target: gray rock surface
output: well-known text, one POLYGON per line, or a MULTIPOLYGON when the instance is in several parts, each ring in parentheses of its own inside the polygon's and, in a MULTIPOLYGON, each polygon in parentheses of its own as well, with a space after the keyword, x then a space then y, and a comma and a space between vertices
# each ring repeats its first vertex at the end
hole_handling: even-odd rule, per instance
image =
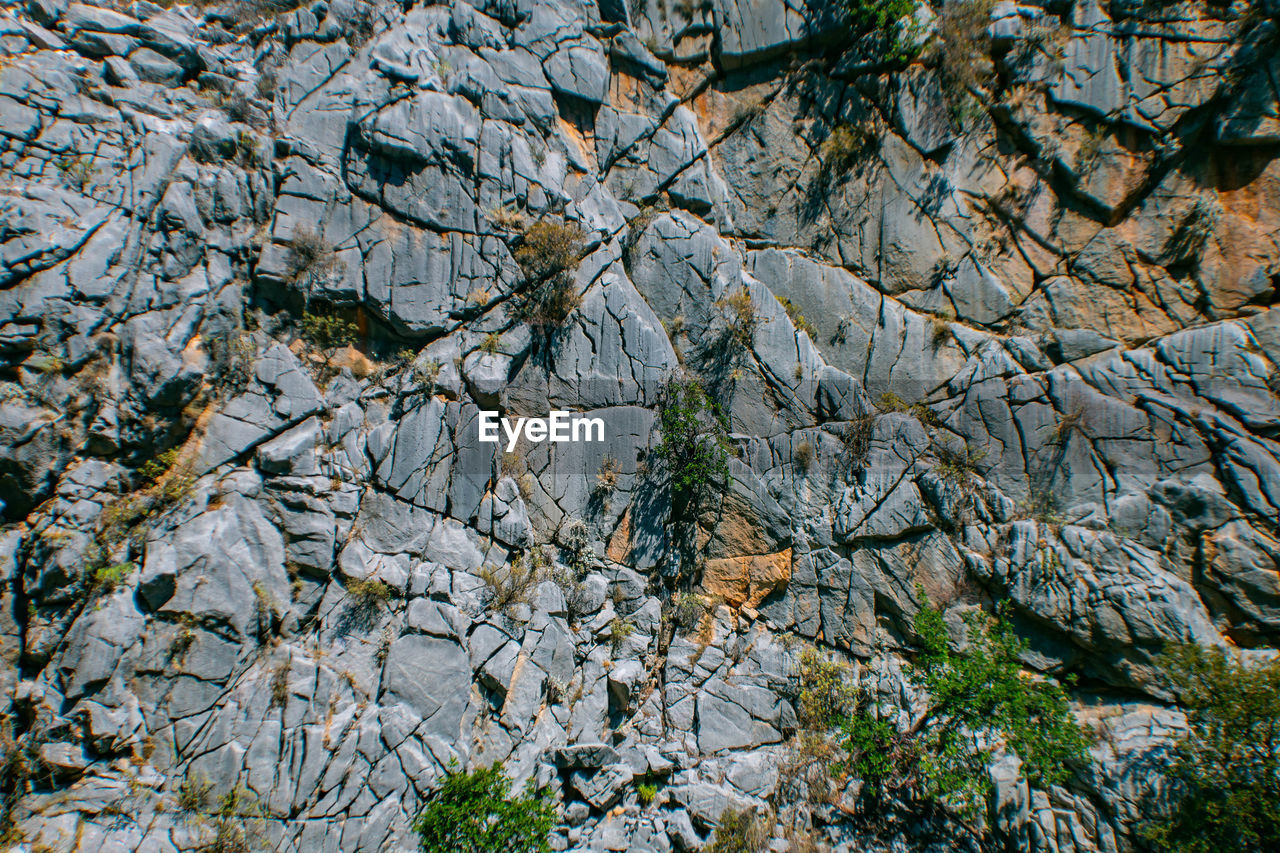
POLYGON ((996 3, 984 38, 938 61, 935 12, 921 7, 902 31, 924 48, 911 62, 885 61, 826 4, 775 0, 401 3, 388 0, 195 4, 0 0, 0 709, 43 775, 12 797, 12 850, 197 851, 216 841, 214 822, 179 795, 208 780, 210 803, 234 791, 249 796, 258 850, 413 851, 412 820, 448 769, 503 762, 516 782, 550 787, 558 804, 554 850, 693 851, 706 845, 728 808, 777 816, 771 850, 788 850, 788 827, 810 829, 832 850, 929 851, 918 814, 878 835, 852 816, 859 779, 824 804, 797 801, 798 657, 809 644, 834 657, 905 727, 919 711, 908 678, 915 615, 927 598, 955 625, 969 608, 1007 602, 1029 646, 1023 664, 1046 679, 1077 675, 1072 712, 1096 734, 1092 769, 1045 791, 1027 783, 1016 755, 993 761, 989 849, 1126 853, 1185 718, 1163 689, 1156 657, 1171 641, 1272 651, 1280 637, 1280 190, 1275 4, 996 3), (725 477, 682 519, 660 447, 664 390, 674 377, 698 381, 722 414, 725 477), (479 441, 481 410, 516 419, 563 410, 604 423, 602 442, 479 441), (567 267, 534 281, 542 226, 571 242, 567 267), (562 312, 531 311, 550 292, 562 312))

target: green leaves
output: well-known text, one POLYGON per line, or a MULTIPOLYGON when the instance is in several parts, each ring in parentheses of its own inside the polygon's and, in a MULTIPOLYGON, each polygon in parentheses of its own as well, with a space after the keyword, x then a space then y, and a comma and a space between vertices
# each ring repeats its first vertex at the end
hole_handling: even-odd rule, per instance
POLYGON ((988 803, 991 784, 988 769, 994 755, 1003 752, 1017 754, 1028 782, 1041 787, 1065 782, 1076 767, 1089 762, 1085 736, 1072 714, 1064 686, 1024 672, 1019 659, 1025 647, 1005 617, 974 610, 965 616, 965 641, 960 649, 953 648, 943 613, 926 603, 914 618, 918 652, 909 670, 910 681, 924 693, 925 709, 908 728, 883 713, 873 693, 844 683, 844 669, 809 651, 801 659, 801 689, 796 714, 806 737, 834 731, 843 758, 835 764, 838 773, 863 780, 864 808, 874 808, 896 800, 943 806, 964 819, 977 818, 988 803))
POLYGON ((423 853, 548 853, 550 848, 549 836, 556 823, 554 803, 548 791, 535 791, 531 783, 519 794, 511 794, 511 784, 502 764, 468 773, 454 771, 447 774, 441 787, 429 797, 426 806, 414 824, 423 853))
POLYGON ((883 58, 902 63, 910 62, 919 52, 920 47, 917 43, 918 27, 913 16, 919 4, 916 0, 842 0, 850 26, 859 37, 876 37, 883 52, 883 58))
POLYGON ((1190 645, 1173 647, 1160 658, 1168 683, 1187 709, 1189 730, 1177 743, 1175 759, 1169 775, 1171 794, 1167 803, 1160 804, 1143 834, 1160 849, 1177 853, 1211 853, 1228 850, 1250 853, 1280 849, 1280 659, 1250 666, 1229 657, 1221 650, 1190 645))
MULTIPOLYGON (((967 645, 962 652, 952 650, 946 640, 946 626, 938 609, 925 605, 914 620, 922 647, 912 678, 930 694, 933 726, 937 778, 970 774, 974 758, 979 760, 985 781, 986 750, 978 746, 971 734, 983 731, 1023 761, 1022 770, 1030 783, 1042 787, 1064 783, 1071 774, 1073 765, 1088 763, 1086 738, 1071 713, 1068 696, 1062 685, 1024 673, 1019 658, 1026 648, 1003 613, 995 617, 978 610, 965 615, 967 645)), ((975 786, 959 785, 966 800, 975 786)))
POLYGON ((706 489, 722 481, 727 474, 728 442, 724 418, 715 403, 709 399, 702 387, 693 378, 677 378, 670 381, 664 390, 659 406, 659 420, 662 438, 654 451, 666 462, 676 514, 680 515, 703 496, 706 489))

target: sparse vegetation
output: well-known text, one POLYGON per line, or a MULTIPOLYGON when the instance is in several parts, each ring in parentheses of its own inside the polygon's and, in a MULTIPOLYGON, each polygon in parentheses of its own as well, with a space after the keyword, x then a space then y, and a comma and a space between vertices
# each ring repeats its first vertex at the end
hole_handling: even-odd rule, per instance
POLYGON ((4 713, 0 718, 0 838, 11 839, 17 831, 14 812, 20 798, 30 791, 35 779, 39 765, 38 748, 30 732, 20 734, 15 731, 15 717, 4 713))
POLYGON ((180 810, 190 813, 199 813, 208 809, 211 801, 211 793, 214 785, 202 774, 188 772, 181 780, 177 794, 177 805, 180 810))
POLYGON ((197 848, 200 853, 256 853, 270 849, 265 833, 265 810, 254 795, 245 787, 237 785, 215 802, 213 795, 214 785, 202 774, 188 770, 180 782, 176 798, 178 807, 196 825, 212 833, 212 837, 197 848))
POLYGON ((932 348, 936 350, 952 339, 953 333, 949 323, 939 318, 933 317, 929 319, 930 335, 930 341, 932 348))
POLYGON ((596 479, 596 492, 601 493, 611 493, 617 486, 620 466, 618 460, 614 456, 606 455, 602 460, 596 479))
POLYGON ((1170 648, 1160 659, 1167 682, 1187 711, 1189 729, 1177 742, 1174 761, 1168 776, 1169 792, 1165 801, 1154 803, 1143 834, 1158 850, 1174 853, 1214 853, 1231 850, 1246 853, 1280 850, 1280 658, 1249 664, 1220 649, 1183 645, 1170 648))
POLYGON ((94 164, 92 156, 86 155, 64 157, 56 161, 56 166, 67 185, 83 193, 87 189, 97 175, 98 169, 94 164))
POLYGON ((522 552, 514 555, 508 563, 502 566, 489 566, 481 569, 480 576, 491 596, 489 605, 492 610, 510 615, 512 609, 519 605, 527 603, 533 590, 545 577, 544 568, 540 553, 535 551, 527 553, 522 552))
POLYGON ((131 562, 123 562, 105 566, 99 566, 92 570, 91 584, 94 590, 103 594, 109 594, 124 584, 133 573, 136 566, 131 562))
MULTIPOLYGON (((507 205, 493 208, 487 212, 487 217, 496 229, 507 231, 520 231, 524 229, 527 221, 525 215, 513 205, 507 205)), ((441 74, 442 78, 447 75, 441 74)))
POLYGON ((337 257, 333 247, 320 233, 306 226, 296 226, 288 244, 290 275, 293 282, 308 284, 331 275, 341 269, 342 263, 337 257))
POLYGON ((860 468, 865 464, 875 426, 875 416, 868 414, 856 417, 840 427, 838 431, 844 447, 843 461, 842 465, 847 473, 860 468))
POLYGON ((413 824, 423 853, 549 853, 551 832, 556 822, 554 800, 548 792, 535 790, 531 782, 522 793, 514 794, 502 763, 468 773, 452 770, 446 775, 440 787, 427 797, 426 805, 413 824))
POLYGON ((1204 195, 1198 197, 1176 229, 1170 236, 1162 249, 1162 259, 1168 264, 1190 263, 1199 259, 1210 239, 1217 233, 1218 225, 1222 215, 1222 208, 1217 199, 1204 195))
POLYGON ((764 853, 768 849, 772 828, 772 821, 766 816, 750 810, 737 811, 733 809, 727 809, 721 815, 711 842, 705 849, 709 853, 764 853))
POLYGON ((347 595, 361 607, 375 610, 389 602, 393 591, 390 585, 380 580, 372 578, 367 578, 349 582, 346 587, 347 595))
POLYGON ((650 783, 641 783, 637 785, 637 796, 641 805, 646 807, 652 804, 656 797, 658 791, 656 784, 650 783))
POLYGON ((986 456, 985 450, 972 447, 967 442, 958 448, 944 442, 937 442, 934 446, 934 452, 937 459, 936 471, 943 478, 957 485, 968 486, 979 473, 979 465, 986 456))
POLYGON ((808 335, 810 339, 816 341, 818 337, 816 329, 805 317, 800 311, 798 307, 786 297, 784 296, 778 299, 797 330, 808 335))
POLYGON ((920 51, 916 44, 918 29, 913 17, 918 5, 917 0, 842 0, 851 27, 856 35, 873 38, 874 42, 870 47, 875 53, 891 61, 904 63, 913 58, 920 51))
POLYGON ((428 394, 433 393, 443 366, 439 361, 429 360, 415 365, 412 370, 413 379, 418 382, 428 394))
POLYGON ((711 400, 698 382, 691 378, 675 378, 670 381, 662 393, 659 405, 659 423, 662 438, 654 451, 665 463, 672 491, 673 511, 677 517, 695 506, 727 473, 728 445, 726 421, 715 402, 711 400))
POLYGON ((944 88, 953 116, 963 123, 963 119, 981 108, 983 95, 995 73, 988 28, 991 22, 991 12, 997 0, 952 0, 941 5, 935 29, 935 60, 944 82, 944 88))
POLYGON ((514 258, 524 274, 527 287, 515 304, 517 317, 535 327, 548 330, 559 328, 578 304, 579 297, 573 285, 573 273, 579 265, 584 248, 585 236, 577 224, 540 220, 529 227, 523 234, 520 246, 514 253, 514 258))
POLYGON ((962 651, 952 649, 942 612, 926 603, 913 621, 919 650, 908 673, 928 705, 916 725, 902 730, 882 710, 873 695, 848 683, 848 669, 810 649, 802 654, 799 668, 797 761, 811 798, 826 799, 845 789, 850 778, 862 780, 858 809, 869 814, 902 802, 941 807, 981 834, 979 815, 988 802, 990 780, 987 771, 996 744, 1020 757, 1027 782, 1040 787, 1062 784, 1088 760, 1086 737, 1072 714, 1065 689, 1057 683, 1023 673, 1019 659, 1025 648, 1004 616, 972 611, 965 616, 966 642, 962 651))
POLYGON ((683 634, 688 633, 698 626, 707 610, 706 605, 702 598, 695 593, 686 591, 677 594, 672 598, 671 616, 676 631, 683 634))
POLYGON ((270 707, 286 708, 289 696, 288 677, 292 662, 286 658, 273 672, 270 687, 270 707))
POLYGON ((728 339, 740 347, 748 348, 753 344, 756 324, 756 310, 749 291, 743 286, 727 294, 717 301, 716 305, 726 315, 728 324, 728 339))
POLYGON ((265 811, 254 795, 247 788, 237 785, 224 796, 215 811, 210 816, 214 834, 213 841, 203 848, 202 853, 252 853, 268 850, 268 844, 264 830, 264 819, 265 811))
POLYGON ((614 618, 610 625, 609 635, 612 648, 615 654, 619 651, 623 645, 635 632, 635 624, 629 619, 620 616, 614 618))
POLYGON ((818 148, 821 176, 826 182, 855 168, 876 153, 881 141, 881 130, 874 118, 855 123, 843 123, 833 126, 818 148))
POLYGON ((815 454, 813 444, 807 440, 802 440, 796 445, 794 453, 794 459, 796 463, 802 471, 807 471, 813 462, 815 454))
POLYGON ((345 346, 354 345, 359 339, 358 327, 353 323, 335 315, 318 313, 305 313, 301 319, 300 335, 304 341, 324 353, 330 353, 345 346))
POLYGON ((501 343, 501 334, 495 331, 487 334, 480 344, 479 349, 482 353, 491 354, 497 354, 501 343))

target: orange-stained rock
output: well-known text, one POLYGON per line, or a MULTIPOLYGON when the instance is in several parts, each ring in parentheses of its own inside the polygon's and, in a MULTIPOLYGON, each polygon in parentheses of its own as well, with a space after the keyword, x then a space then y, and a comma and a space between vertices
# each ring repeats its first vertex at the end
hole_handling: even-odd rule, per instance
POLYGON ((625 511, 607 545, 606 556, 610 561, 621 563, 626 562, 631 550, 631 510, 629 506, 625 511))
POLYGON ((374 373, 376 369, 374 362, 354 347, 349 345, 335 352, 329 360, 329 365, 335 369, 348 368, 354 377, 361 378, 366 377, 374 373))
POLYGON ((777 553, 711 559, 707 561, 703 574, 702 587, 708 595, 721 597, 733 607, 758 607, 770 594, 785 588, 790 579, 792 568, 792 549, 788 548, 777 553))

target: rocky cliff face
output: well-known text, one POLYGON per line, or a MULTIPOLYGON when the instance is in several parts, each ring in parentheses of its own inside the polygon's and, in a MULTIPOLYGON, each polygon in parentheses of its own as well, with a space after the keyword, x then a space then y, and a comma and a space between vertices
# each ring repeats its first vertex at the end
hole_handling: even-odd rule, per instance
POLYGON ((814 643, 854 663, 855 678, 913 719, 902 659, 925 596, 949 613, 1008 600, 1035 671, 1074 676, 1078 715, 1097 732, 1092 770, 1065 787, 1030 789, 1007 760, 997 765, 994 843, 1013 850, 1124 851, 1180 714, 1162 691, 1152 659, 1171 640, 1265 649, 1280 638, 1280 312, 1271 309, 1280 272, 1279 56, 1274 3, 1048 0, 1042 5, 982 4, 978 22, 920 10, 907 37, 934 41, 906 67, 858 51, 833 4, 753 0, 474 0, 437 5, 358 0, 176 4, 0 2, 0 493, 0 646, 7 754, 27 756, 30 774, 6 774, 6 811, 28 849, 190 851, 210 842, 213 826, 184 818, 180 800, 206 779, 214 796, 241 789, 261 804, 264 847, 286 851, 412 850, 410 822, 447 767, 504 761, 516 777, 552 785, 563 807, 558 849, 661 851, 698 849, 726 808, 767 807, 839 850, 927 849, 910 820, 875 833, 833 802, 789 800, 798 650, 814 643), (671 376, 695 377, 724 409, 731 454, 715 500, 680 533, 655 434, 657 403, 671 376), (605 442, 501 446, 476 441, 479 410, 535 417, 560 408, 604 419, 605 442), (582 260, 564 270, 566 317, 529 323, 531 227, 557 226, 582 260), (638 801, 639 781, 658 784, 655 802, 638 801))

